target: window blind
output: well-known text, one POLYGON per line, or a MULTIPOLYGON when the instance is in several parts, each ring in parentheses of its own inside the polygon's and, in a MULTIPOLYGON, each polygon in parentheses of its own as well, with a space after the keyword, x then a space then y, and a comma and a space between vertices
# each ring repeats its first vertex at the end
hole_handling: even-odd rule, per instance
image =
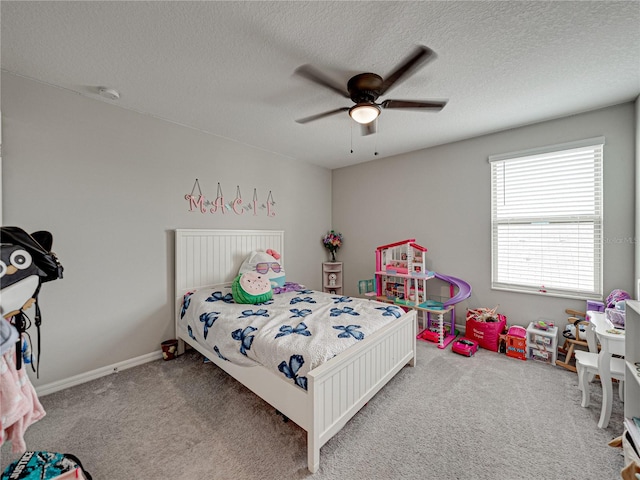
POLYGON ((492 288, 533 293, 540 293, 577 298, 602 299, 602 164, 604 137, 511 154, 491 156, 492 214, 492 288))

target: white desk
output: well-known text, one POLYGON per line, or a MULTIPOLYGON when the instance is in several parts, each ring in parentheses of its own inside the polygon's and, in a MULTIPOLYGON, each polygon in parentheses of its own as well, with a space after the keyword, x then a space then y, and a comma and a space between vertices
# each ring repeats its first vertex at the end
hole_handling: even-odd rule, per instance
POLYGON ((623 333, 611 333, 607 331, 615 328, 613 324, 607 319, 604 312, 588 311, 587 316, 596 328, 596 334, 601 345, 601 349, 598 358, 598 369, 603 391, 603 399, 600 419, 597 427, 604 428, 608 425, 611 414, 613 399, 613 390, 610 367, 612 355, 625 356, 625 337, 624 330, 616 330, 623 333))

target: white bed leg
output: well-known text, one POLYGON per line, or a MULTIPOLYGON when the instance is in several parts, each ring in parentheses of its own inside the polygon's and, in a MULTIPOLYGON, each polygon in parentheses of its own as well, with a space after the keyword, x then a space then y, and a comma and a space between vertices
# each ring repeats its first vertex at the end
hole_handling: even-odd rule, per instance
POLYGON ((311 432, 307 432, 307 443, 308 465, 308 470, 312 473, 316 473, 319 468, 319 463, 320 449, 316 447, 316 441, 313 437, 313 435, 311 432))
POLYGON ((183 339, 178 339, 178 344, 177 355, 179 356, 185 353, 186 345, 183 339))
MULTIPOLYGON (((412 341, 413 349, 413 355, 408 364, 411 368, 416 366, 417 348, 417 339, 418 319, 418 315, 416 311, 416 316, 413 325, 412 341)), ((424 317, 427 313, 423 311, 423 317, 425 328, 427 327, 427 321, 424 317)))

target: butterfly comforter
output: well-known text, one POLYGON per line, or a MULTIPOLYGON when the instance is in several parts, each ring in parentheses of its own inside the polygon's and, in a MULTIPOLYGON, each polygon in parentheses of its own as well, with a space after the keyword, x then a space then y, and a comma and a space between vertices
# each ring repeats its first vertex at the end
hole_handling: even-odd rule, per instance
POLYGON ((258 363, 302 388, 307 389, 306 373, 370 335, 378 329, 400 317, 404 312, 399 307, 372 301, 309 290, 286 291, 274 295, 271 301, 255 305, 234 303, 230 287, 219 287, 188 292, 183 299, 180 315, 180 324, 196 342, 206 345, 222 360, 245 366, 253 366, 258 363))

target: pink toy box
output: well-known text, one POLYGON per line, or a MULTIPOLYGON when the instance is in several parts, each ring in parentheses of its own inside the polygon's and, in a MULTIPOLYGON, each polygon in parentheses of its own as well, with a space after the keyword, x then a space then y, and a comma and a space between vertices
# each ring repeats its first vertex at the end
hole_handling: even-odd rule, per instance
POLYGON ((478 343, 472 340, 467 338, 461 337, 453 342, 452 347, 452 351, 461 355, 467 356, 471 356, 478 351, 478 343))

